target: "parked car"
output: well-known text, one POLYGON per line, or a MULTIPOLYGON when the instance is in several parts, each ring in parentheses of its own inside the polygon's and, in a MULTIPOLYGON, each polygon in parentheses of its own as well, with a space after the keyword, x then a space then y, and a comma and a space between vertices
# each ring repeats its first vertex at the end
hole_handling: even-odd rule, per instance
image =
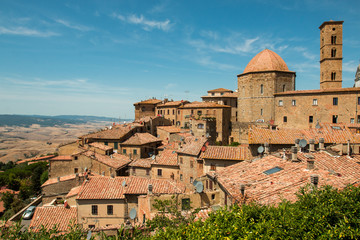
POLYGON ((28 209, 27 208, 23 214, 23 219, 31 219, 33 216, 34 212, 36 208, 36 206, 30 206, 28 209))

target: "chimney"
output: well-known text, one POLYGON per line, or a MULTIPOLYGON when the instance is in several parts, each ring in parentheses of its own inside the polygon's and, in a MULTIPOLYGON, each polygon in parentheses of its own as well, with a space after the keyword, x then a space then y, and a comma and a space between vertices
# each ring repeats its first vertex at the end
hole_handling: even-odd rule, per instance
POLYGON ((297 156, 298 148, 296 146, 292 146, 291 149, 292 156, 291 159, 292 162, 297 162, 298 161, 297 156))
POLYGON ((298 139, 295 139, 295 146, 298 150, 299 149, 299 145, 300 139, 296 138, 298 139))
POLYGON ((267 155, 269 154, 270 150, 269 143, 265 142, 264 145, 264 154, 267 155))
POLYGON ((148 194, 152 194, 153 189, 153 185, 152 184, 148 184, 148 194))
POLYGON ((325 149, 324 144, 324 138, 319 138, 319 150, 324 150, 325 149))
POLYGON ((240 186, 240 191, 242 196, 245 196, 245 186, 246 185, 242 184, 240 186))
POLYGON ((307 160, 307 169, 310 170, 314 169, 314 159, 311 159, 311 158, 307 160))
POLYGON ((319 176, 317 175, 311 175, 310 177, 311 181, 311 185, 312 183, 314 187, 317 187, 318 185, 319 180, 319 176))
POLYGON ((310 152, 314 152, 315 150, 315 140, 314 139, 310 139, 309 142, 309 150, 310 152))

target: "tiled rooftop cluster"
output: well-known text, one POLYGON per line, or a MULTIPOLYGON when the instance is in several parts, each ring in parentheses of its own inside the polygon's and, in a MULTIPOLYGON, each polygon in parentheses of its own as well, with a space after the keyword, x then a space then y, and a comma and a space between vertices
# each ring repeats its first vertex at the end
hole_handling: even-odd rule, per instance
POLYGON ((200 156, 201 158, 206 159, 230 160, 250 160, 251 158, 251 154, 248 146, 231 147, 225 146, 207 146, 205 150, 200 156))

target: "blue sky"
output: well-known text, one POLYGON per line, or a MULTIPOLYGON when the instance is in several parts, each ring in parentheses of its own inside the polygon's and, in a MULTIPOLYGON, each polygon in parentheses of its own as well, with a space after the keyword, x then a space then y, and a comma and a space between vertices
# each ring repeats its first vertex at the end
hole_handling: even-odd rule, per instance
POLYGON ((237 74, 242 73, 248 62, 259 52, 265 48, 273 50, 283 58, 291 71, 297 72, 296 89, 319 89, 319 27, 324 20, 344 20, 343 39, 343 87, 352 87, 354 76, 360 57, 360 22, 359 17, 360 1, 314 1, 302 0, 286 1, 274 0, 232 1, 228 0, 216 1, 169 1, 134 0, 124 1, 98 1, 94 0, 82 1, 32 1, 0 0, 0 114, 33 114, 54 115, 67 114, 90 115, 130 118, 134 118, 133 103, 151 97, 161 98, 198 100, 208 90, 221 87, 235 90, 237 86, 237 74))

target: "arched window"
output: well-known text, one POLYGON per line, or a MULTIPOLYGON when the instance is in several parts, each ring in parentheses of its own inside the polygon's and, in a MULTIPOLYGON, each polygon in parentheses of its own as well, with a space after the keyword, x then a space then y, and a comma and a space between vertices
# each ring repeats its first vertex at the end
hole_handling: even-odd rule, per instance
POLYGON ((331 80, 335 80, 336 78, 336 72, 332 72, 331 75, 331 80))
POLYGON ((286 87, 285 83, 283 86, 283 90, 281 91, 285 92, 286 87))
POLYGON ((336 36, 331 36, 331 44, 334 45, 336 44, 336 36))
POLYGON ((261 84, 260 87, 260 93, 263 94, 264 92, 263 84, 261 84))
POLYGON ((331 51, 331 57, 336 57, 336 50, 334 47, 331 51))

